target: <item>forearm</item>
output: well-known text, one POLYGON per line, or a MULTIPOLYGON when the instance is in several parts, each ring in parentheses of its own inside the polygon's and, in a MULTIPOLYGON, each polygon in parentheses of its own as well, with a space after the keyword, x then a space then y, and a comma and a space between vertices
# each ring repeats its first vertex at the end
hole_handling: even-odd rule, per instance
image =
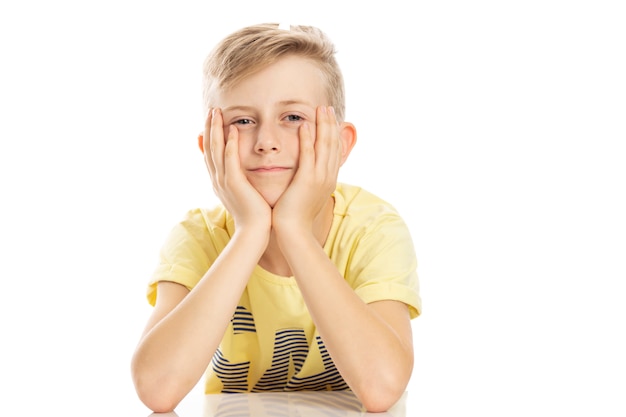
POLYGON ((205 275, 194 288, 177 306, 150 329, 146 333, 140 342, 133 359, 133 374, 138 391, 151 398, 168 398, 167 404, 174 406, 193 388, 204 372, 220 342, 248 280, 264 248, 265 243, 257 237, 243 234, 236 234, 205 275))
POLYGON ((406 387, 411 374, 413 362, 412 344, 398 334, 371 306, 364 303, 346 282, 315 239, 292 231, 288 236, 281 239, 281 247, 296 279, 313 320, 336 366, 352 390, 362 399, 379 394, 385 398, 399 397, 406 387))

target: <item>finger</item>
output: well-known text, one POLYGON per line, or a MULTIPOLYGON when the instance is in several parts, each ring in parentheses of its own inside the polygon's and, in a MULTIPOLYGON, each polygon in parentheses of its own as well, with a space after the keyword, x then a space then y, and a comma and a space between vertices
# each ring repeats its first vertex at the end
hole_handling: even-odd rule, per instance
POLYGON ((315 146, 316 163, 315 164, 316 174, 322 176, 319 178, 324 178, 328 175, 334 176, 337 169, 338 153, 339 132, 332 108, 320 107, 317 113, 317 124, 315 146))
POLYGON ((203 135, 203 150, 205 162, 209 171, 209 173, 212 179, 214 178, 215 170, 215 165, 211 156, 211 146, 210 142, 211 134, 211 128, 213 108, 209 108, 209 110, 205 120, 203 135))
POLYGON ((332 127, 333 133, 333 143, 332 145, 335 151, 335 163, 338 168, 341 164, 343 149, 342 151, 343 144, 340 133, 339 123, 336 117, 335 109, 331 106, 329 109, 329 121, 332 127))
POLYGON ((316 113, 316 130, 315 145, 316 166, 319 170, 320 165, 326 167, 326 163, 328 156, 328 123, 327 108, 324 106, 318 106, 316 113))
POLYGON ((224 151, 224 168, 225 180, 228 181, 241 175, 240 161, 239 156, 239 142, 238 131, 235 126, 230 125, 224 151))
POLYGON ((300 149, 297 175, 301 172, 311 173, 315 166, 316 155, 315 154, 315 140, 311 131, 310 124, 305 122, 299 127, 299 139, 300 149))
POLYGON ((210 158, 214 167, 215 179, 220 182, 224 175, 224 151, 225 143, 224 139, 223 122, 221 111, 219 108, 213 108, 210 126, 210 158))

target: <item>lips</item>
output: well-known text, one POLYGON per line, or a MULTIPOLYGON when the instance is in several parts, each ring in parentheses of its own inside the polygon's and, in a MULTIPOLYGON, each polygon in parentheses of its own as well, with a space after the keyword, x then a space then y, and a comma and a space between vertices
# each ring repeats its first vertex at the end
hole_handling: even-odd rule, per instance
POLYGON ((282 172, 290 170, 290 168, 281 166, 260 166, 262 167, 258 167, 251 169, 250 170, 250 171, 258 173, 275 173, 282 172))

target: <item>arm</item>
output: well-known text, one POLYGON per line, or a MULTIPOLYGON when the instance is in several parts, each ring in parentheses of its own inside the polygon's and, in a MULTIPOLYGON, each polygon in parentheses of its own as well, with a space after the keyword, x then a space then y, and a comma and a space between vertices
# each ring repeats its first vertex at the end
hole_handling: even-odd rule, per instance
POLYGON ((303 233, 292 230, 291 237, 281 240, 281 247, 285 248, 285 255, 292 269, 314 322, 337 368, 351 388, 370 412, 385 411, 398 400, 406 388, 411 375, 413 364, 413 350, 410 320, 407 306, 401 302, 388 300, 365 304, 348 285, 316 241, 303 233), (309 254, 303 258, 302 253, 309 254))
POLYGON ((173 410, 195 385, 206 369, 221 340, 248 280, 267 244, 269 238, 271 209, 240 173, 236 129, 232 130, 225 145, 221 118, 218 113, 217 117, 208 116, 204 136, 205 158, 216 192, 236 220, 236 231, 228 244, 191 292, 179 284, 164 282, 158 284, 158 295, 156 305, 132 359, 132 376, 139 398, 154 412, 167 412, 173 410), (224 186, 224 172, 229 173, 229 189, 224 186), (236 204, 244 198, 247 204, 236 204))
POLYGON ((347 383, 369 411, 385 411, 398 400, 406 388, 413 368, 413 347, 409 311, 406 305, 397 301, 381 301, 369 304, 364 303, 347 283, 325 253, 314 231, 315 219, 326 205, 336 184, 338 169, 345 159, 352 144, 346 137, 350 133, 337 127, 333 112, 320 108, 317 115, 315 140, 305 125, 300 130, 301 147, 299 168, 293 181, 274 208, 272 225, 282 252, 290 266, 315 324, 335 364, 347 383))

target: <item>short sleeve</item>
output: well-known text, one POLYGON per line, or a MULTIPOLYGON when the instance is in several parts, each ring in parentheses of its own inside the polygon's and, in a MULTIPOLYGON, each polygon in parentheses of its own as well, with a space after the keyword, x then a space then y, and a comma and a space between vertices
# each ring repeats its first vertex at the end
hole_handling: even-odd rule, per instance
POLYGON ((347 277, 349 283, 364 302, 369 303, 382 300, 395 300, 400 301, 408 305, 411 318, 418 317, 421 313, 422 309, 417 270, 417 260, 413 242, 406 224, 397 213, 391 211, 381 215, 369 226, 364 229, 363 233, 355 243, 347 277))
POLYGON ((191 290, 200 281, 229 239, 226 227, 222 228, 219 219, 216 224, 212 222, 216 213, 206 213, 199 209, 188 211, 183 220, 172 228, 160 250, 159 262, 148 284, 147 293, 148 302, 154 306, 156 302, 158 282, 165 281, 179 283, 191 290))

